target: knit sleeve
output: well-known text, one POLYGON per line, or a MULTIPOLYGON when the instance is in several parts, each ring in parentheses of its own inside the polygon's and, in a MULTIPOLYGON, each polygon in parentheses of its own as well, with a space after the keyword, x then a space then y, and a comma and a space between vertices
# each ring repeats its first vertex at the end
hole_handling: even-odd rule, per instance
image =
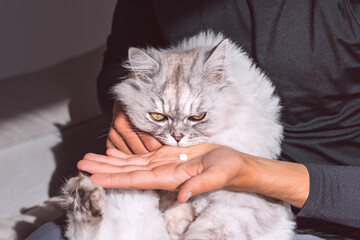
POLYGON ((305 164, 310 174, 310 193, 307 201, 297 216, 302 217, 314 218, 353 227, 360 229, 360 166, 335 166, 311 164, 305 164))

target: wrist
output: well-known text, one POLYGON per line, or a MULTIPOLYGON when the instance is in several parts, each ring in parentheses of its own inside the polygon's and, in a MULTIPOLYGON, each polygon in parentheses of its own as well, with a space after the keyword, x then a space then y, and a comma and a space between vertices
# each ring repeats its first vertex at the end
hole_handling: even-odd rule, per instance
POLYGON ((252 192, 261 194, 288 202, 292 205, 299 208, 303 207, 309 195, 309 185, 310 183, 308 170, 304 165, 296 163, 287 162, 276 160, 266 159, 246 154, 242 156, 245 160, 246 169, 243 173, 235 182, 238 190, 252 192))

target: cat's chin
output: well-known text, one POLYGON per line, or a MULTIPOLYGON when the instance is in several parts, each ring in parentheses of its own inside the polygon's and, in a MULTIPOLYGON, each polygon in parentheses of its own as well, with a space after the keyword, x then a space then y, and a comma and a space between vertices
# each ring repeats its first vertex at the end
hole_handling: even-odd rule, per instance
POLYGON ((197 141, 195 140, 189 141, 183 141, 177 142, 174 140, 175 141, 169 140, 161 140, 161 142, 165 145, 177 147, 186 147, 202 143, 205 141, 199 141, 201 140, 197 141))
POLYGON ((179 143, 175 146, 180 147, 187 147, 192 145, 194 144, 186 143, 180 143, 182 142, 179 143))
POLYGON ((181 147, 187 147, 202 143, 205 141, 190 141, 192 142, 188 142, 184 143, 186 142, 182 143, 180 143, 176 146, 181 147))
POLYGON ((203 143, 203 141, 190 141, 192 142, 188 141, 184 142, 179 141, 181 142, 176 143, 178 142, 163 143, 166 145, 168 145, 178 147, 187 147, 198 144, 203 143))

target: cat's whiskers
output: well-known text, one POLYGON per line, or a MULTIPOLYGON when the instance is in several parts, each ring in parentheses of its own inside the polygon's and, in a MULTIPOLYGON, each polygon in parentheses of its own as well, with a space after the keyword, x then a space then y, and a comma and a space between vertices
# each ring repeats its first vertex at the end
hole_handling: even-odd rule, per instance
POLYGON ((134 139, 134 138, 143 137, 150 136, 146 134, 147 135, 143 134, 144 135, 140 134, 135 135, 137 136, 126 137, 122 137, 123 140, 134 139))
MULTIPOLYGON (((113 127, 110 127, 106 128, 102 130, 98 131, 97 135, 103 132, 107 132, 104 134, 99 135, 101 136, 96 137, 96 139, 98 139, 109 136, 109 133, 111 129, 114 129, 120 136, 121 134, 116 130, 117 129, 113 127)), ((135 128, 131 128, 128 130, 124 130, 120 131, 123 133, 127 133, 132 132, 138 134, 136 135, 142 134, 146 134, 145 132, 138 130, 140 129, 135 128)))
POLYGON ((109 133, 108 133, 101 135, 95 138, 98 139, 105 137, 108 137, 109 135, 109 133))
POLYGON ((98 133, 104 132, 107 131, 107 132, 113 127, 109 126, 111 127, 108 127, 98 131, 98 133))
MULTIPOLYGON (((138 130, 123 130, 120 132, 124 133, 126 132, 127 134, 127 132, 142 133, 146 133, 146 132, 138 130)), ((118 131, 114 128, 115 131, 119 132, 120 131, 118 131)))
MULTIPOLYGON (((134 136, 125 137, 121 136, 122 139, 124 140, 136 138, 141 137, 147 137, 150 135, 145 133, 145 135, 143 132, 139 132, 139 133, 143 133, 144 134, 137 134, 134 136)), ((109 135, 109 133, 105 134, 104 134, 97 137, 97 139, 103 138, 104 137, 108 137, 109 135)))

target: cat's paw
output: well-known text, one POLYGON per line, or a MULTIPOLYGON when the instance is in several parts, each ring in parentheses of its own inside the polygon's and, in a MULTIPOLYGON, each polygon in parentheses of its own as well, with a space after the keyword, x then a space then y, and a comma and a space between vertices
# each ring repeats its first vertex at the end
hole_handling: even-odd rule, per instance
POLYGON ((181 237, 184 233, 188 227, 190 223, 194 220, 195 216, 195 212, 193 206, 189 203, 184 203, 182 204, 178 202, 176 202, 164 212, 164 220, 166 227, 167 230, 172 240, 181 239, 181 237))
POLYGON ((97 223, 101 221, 106 210, 106 198, 104 189, 91 181, 89 177, 88 177, 83 174, 79 174, 79 176, 70 179, 62 189, 62 195, 60 198, 60 205, 66 210, 68 217, 72 218, 73 221, 80 222, 88 222, 97 223))

